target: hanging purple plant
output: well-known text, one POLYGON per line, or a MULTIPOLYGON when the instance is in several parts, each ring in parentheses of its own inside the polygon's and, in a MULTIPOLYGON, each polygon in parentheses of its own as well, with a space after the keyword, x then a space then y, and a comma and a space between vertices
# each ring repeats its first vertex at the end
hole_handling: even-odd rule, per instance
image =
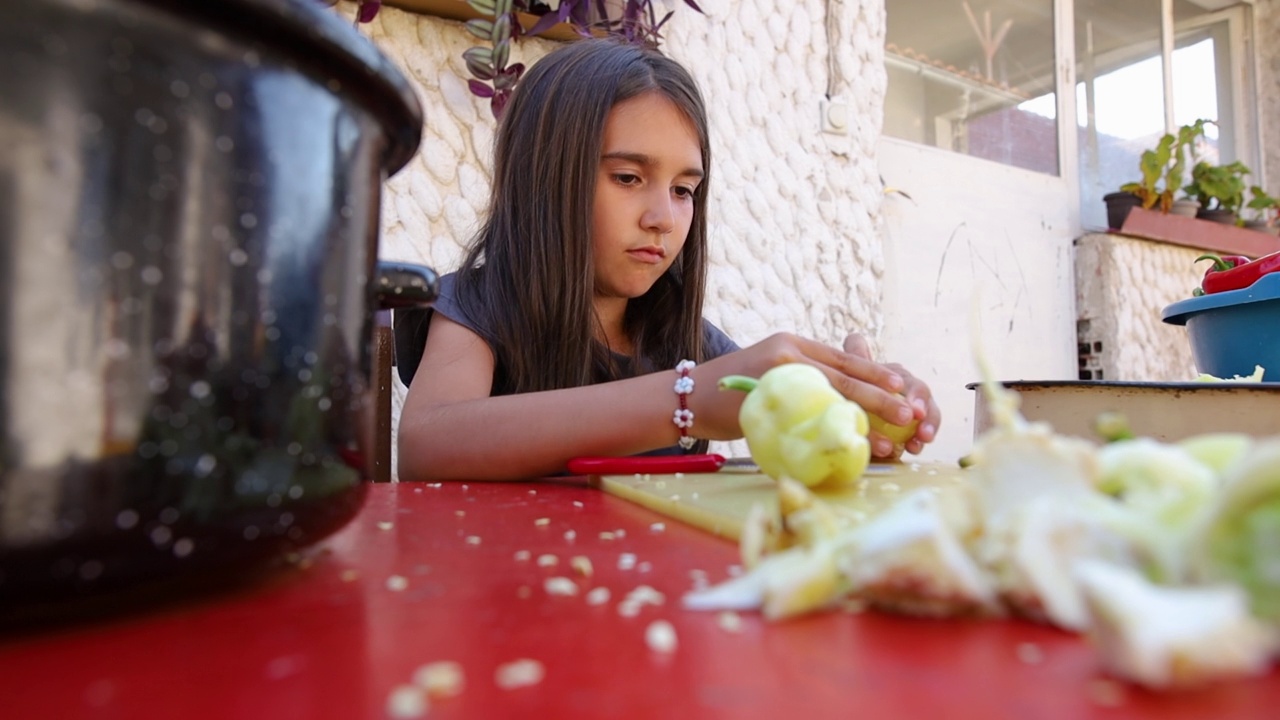
MULTIPOLYGON (((627 41, 656 48, 661 40, 660 30, 675 12, 668 9, 659 20, 654 4, 663 0, 625 0, 620 13, 611 17, 605 0, 467 0, 467 4, 483 17, 467 21, 465 25, 468 31, 490 45, 472 47, 463 53, 463 58, 473 78, 468 81, 469 90, 478 97, 489 99, 493 116, 499 119, 525 68, 520 62, 507 67, 511 42, 525 35, 537 35, 560 23, 569 23, 583 37, 602 35, 621 37, 627 41), (527 30, 521 25, 517 13, 540 16, 527 30)), ((705 14, 694 0, 683 0, 684 4, 701 14, 705 14)))

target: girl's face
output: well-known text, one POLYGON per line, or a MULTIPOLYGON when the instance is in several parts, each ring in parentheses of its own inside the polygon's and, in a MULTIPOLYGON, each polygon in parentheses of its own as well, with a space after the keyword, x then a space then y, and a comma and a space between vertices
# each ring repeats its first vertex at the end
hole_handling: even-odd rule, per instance
POLYGON ((703 176, 700 145, 695 127, 677 106, 660 92, 648 92, 614 105, 606 120, 593 206, 592 239, 596 300, 629 299, 644 295, 674 262, 686 241, 694 216, 694 192, 703 176))

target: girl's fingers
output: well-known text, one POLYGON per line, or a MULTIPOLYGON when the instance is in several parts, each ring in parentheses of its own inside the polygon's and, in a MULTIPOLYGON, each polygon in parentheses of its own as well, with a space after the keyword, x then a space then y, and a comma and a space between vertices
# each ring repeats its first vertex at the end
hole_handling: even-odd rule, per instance
POLYGON ((855 334, 851 334, 845 338, 843 346, 845 352, 852 355, 868 360, 873 359, 869 344, 863 336, 855 334))
MULTIPOLYGON (((940 414, 927 385, 897 364, 881 364, 873 360, 866 339, 858 335, 850 335, 845 339, 842 351, 820 342, 784 333, 776 335, 764 342, 767 354, 756 358, 766 360, 769 366, 791 362, 805 362, 818 368, 825 374, 833 387, 845 397, 857 403, 867 412, 878 416, 893 424, 905 425, 914 420, 921 421, 916 437, 906 445, 909 452, 917 452, 932 439, 940 421, 940 414)), ((890 457, 895 450, 887 438, 879 437, 889 448, 878 447, 873 433, 873 449, 878 457, 890 457)))

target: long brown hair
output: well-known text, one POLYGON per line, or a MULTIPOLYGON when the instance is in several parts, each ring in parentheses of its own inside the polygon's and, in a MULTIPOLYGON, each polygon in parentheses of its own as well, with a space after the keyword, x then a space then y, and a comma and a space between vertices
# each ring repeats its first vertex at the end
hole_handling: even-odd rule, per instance
POLYGON ((684 112, 697 131, 705 176, 694 193, 694 217, 685 244, 672 266, 645 295, 629 301, 623 324, 635 347, 633 362, 638 371, 671 368, 682 358, 703 359, 702 316, 706 270, 706 201, 709 184, 710 156, 705 107, 695 81, 683 67, 656 51, 610 39, 576 41, 545 56, 525 74, 505 109, 496 139, 493 186, 486 224, 472 242, 457 279, 458 301, 495 351, 497 370, 492 391, 495 395, 574 387, 615 378, 618 372, 607 348, 593 338, 597 321, 593 305, 592 210, 606 118, 615 104, 647 92, 660 92, 684 112))

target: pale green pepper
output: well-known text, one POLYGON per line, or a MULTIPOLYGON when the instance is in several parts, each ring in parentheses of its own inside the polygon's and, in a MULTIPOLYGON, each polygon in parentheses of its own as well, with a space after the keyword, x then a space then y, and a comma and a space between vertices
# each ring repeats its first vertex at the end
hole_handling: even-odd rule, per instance
POLYGON ((726 376, 719 381, 720 389, 742 390, 748 393, 740 409, 739 422, 755 462, 764 473, 775 479, 789 477, 807 486, 850 484, 861 477, 870 462, 869 423, 867 415, 857 403, 846 399, 834 389, 821 371, 810 365, 791 363, 778 366, 764 373, 759 380, 743 376, 726 376))

